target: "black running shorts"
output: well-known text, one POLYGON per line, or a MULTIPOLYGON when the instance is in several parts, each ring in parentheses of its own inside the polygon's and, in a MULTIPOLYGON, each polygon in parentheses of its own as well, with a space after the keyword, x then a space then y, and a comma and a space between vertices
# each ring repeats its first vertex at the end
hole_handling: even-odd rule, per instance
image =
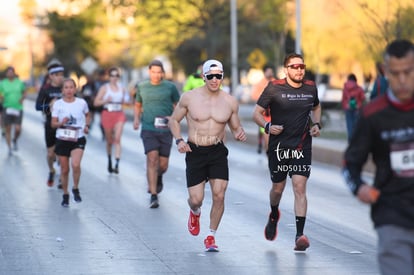
POLYGON ((228 161, 228 150, 223 143, 218 143, 217 145, 205 146, 198 146, 190 142, 188 142, 192 152, 187 152, 185 160, 186 160, 186 169, 187 187, 194 186, 210 179, 219 179, 228 180, 229 176, 228 161))
POLYGON ((77 142, 61 140, 60 139, 56 139, 55 151, 56 155, 70 157, 71 151, 75 149, 80 149, 84 150, 85 149, 86 141, 86 137, 82 137, 77 140, 77 142))
POLYGON ((288 174, 291 178, 293 175, 300 175, 304 176, 308 178, 310 176, 311 166, 312 153, 311 149, 304 150, 286 149, 280 149, 276 150, 268 150, 268 161, 271 178, 272 182, 276 183, 284 181, 288 174))
POLYGON ((4 126, 15 125, 20 125, 22 124, 23 112, 22 110, 19 111, 19 115, 11 115, 6 113, 6 109, 5 108, 2 112, 2 122, 4 126))
POLYGON ((50 121, 46 121, 44 126, 45 134, 45 139, 46 147, 49 148, 55 145, 56 141, 56 129, 51 127, 50 124, 51 123, 50 121))

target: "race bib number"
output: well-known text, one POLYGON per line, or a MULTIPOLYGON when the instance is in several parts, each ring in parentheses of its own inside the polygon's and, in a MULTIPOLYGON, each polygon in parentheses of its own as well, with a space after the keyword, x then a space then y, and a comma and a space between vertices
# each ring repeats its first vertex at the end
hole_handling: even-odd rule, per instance
POLYGON ((121 111, 122 109, 122 104, 118 103, 110 103, 105 105, 105 109, 110 112, 114 112, 121 111))
POLYGON ((19 110, 12 108, 6 108, 6 113, 7 115, 16 116, 16 117, 20 116, 20 110, 19 110))
POLYGON ((154 126, 157 128, 168 128, 168 118, 166 117, 155 117, 154 122, 154 126))
POLYGON ((391 159, 391 167, 395 175, 401 177, 414 177, 414 142, 409 142, 411 143, 391 144, 390 161, 391 159))
POLYGON ((76 142, 78 139, 79 133, 79 129, 70 127, 65 127, 67 128, 61 128, 57 129, 57 138, 63 140, 76 142))

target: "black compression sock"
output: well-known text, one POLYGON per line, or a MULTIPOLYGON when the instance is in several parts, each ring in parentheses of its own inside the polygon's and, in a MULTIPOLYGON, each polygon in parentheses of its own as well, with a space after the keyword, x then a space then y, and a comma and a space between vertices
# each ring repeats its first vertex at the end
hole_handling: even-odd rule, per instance
POLYGON ((302 217, 296 216, 296 227, 297 231, 296 236, 300 236, 303 235, 304 228, 305 224, 306 217, 302 217))

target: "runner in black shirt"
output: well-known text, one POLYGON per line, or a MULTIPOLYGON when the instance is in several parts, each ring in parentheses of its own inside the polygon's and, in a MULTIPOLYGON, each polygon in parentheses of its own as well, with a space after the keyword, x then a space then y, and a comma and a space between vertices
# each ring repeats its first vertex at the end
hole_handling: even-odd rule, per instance
POLYGON ((359 200, 371 206, 371 217, 378 235, 378 258, 381 274, 414 274, 414 115, 414 46, 412 42, 405 40, 396 40, 389 44, 386 49, 384 58, 385 64, 385 74, 389 83, 389 87, 385 95, 380 95, 363 108, 349 145, 345 153, 344 177, 353 194, 357 196, 359 200), (374 182, 373 185, 365 183, 361 177, 362 169, 370 154, 376 167, 374 182))
POLYGON ((45 140, 47 148, 47 162, 49 169, 49 174, 47 184, 50 188, 54 184, 55 170, 53 166, 54 161, 56 160, 56 156, 54 150, 56 139, 56 129, 51 127, 51 106, 55 100, 61 98, 61 89, 64 78, 64 68, 62 65, 54 63, 48 67, 48 76, 50 80, 49 84, 42 87, 39 92, 38 96, 36 100, 36 110, 41 111, 45 118, 44 128, 45 130, 45 140))
POLYGON ((296 234, 294 250, 303 251, 309 247, 309 240, 303 233, 307 210, 306 187, 307 180, 310 175, 311 165, 311 148, 312 136, 319 136, 321 112, 316 86, 313 81, 304 80, 305 71, 306 67, 302 56, 298 54, 291 54, 286 57, 284 62, 286 79, 272 81, 264 90, 257 103, 253 115, 254 121, 260 126, 265 128, 266 133, 270 133, 268 152, 270 174, 273 183, 270 193, 270 199, 271 211, 268 222, 265 228, 265 239, 274 240, 277 235, 277 223, 280 217, 279 204, 286 184, 287 174, 291 177, 295 196, 296 234), (262 115, 266 108, 270 108, 271 122, 266 122, 262 115))

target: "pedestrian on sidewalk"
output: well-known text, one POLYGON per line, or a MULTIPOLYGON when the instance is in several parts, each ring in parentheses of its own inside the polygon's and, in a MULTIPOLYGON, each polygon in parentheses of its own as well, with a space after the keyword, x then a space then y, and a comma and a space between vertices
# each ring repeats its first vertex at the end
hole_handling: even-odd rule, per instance
POLYGON ((384 65, 377 61, 376 66, 377 76, 376 76, 373 87, 370 93, 370 100, 372 100, 377 97, 385 94, 387 90, 389 85, 387 80, 384 74, 384 70, 383 66, 384 65))
POLYGON ((0 117, 5 130, 5 136, 9 151, 9 156, 12 155, 12 150, 16 151, 18 150, 18 146, 17 142, 21 132, 22 127, 23 111, 23 101, 26 95, 26 87, 23 81, 20 80, 15 72, 14 67, 9 66, 6 70, 6 78, 0 82, 0 98, 2 98, 3 104, 3 113, 0 117))
POLYGON ((414 160, 413 156, 414 138, 414 44, 407 40, 393 40, 385 49, 384 62, 384 69, 389 85, 387 92, 363 107, 352 138, 344 156, 345 164, 343 172, 347 184, 355 196, 362 202, 371 205, 371 217, 378 236, 378 258, 381 274, 385 275, 402 274, 414 274, 414 160), (375 165, 376 171, 373 185, 366 183, 361 174, 369 155, 371 155, 375 165))
POLYGON ((136 131, 141 126, 141 136, 146 156, 146 163, 148 187, 148 191, 151 195, 150 200, 150 208, 159 208, 158 194, 163 190, 163 174, 167 171, 172 143, 172 135, 168 127, 168 120, 180 96, 178 90, 173 82, 164 79, 164 68, 162 62, 158 60, 152 60, 149 65, 149 80, 141 81, 136 87, 136 99, 134 111, 134 122, 133 126, 136 131))
POLYGON ((342 103, 341 101, 342 108, 345 113, 345 117, 346 121, 348 142, 350 141, 357 118, 358 118, 359 112, 364 103, 365 99, 365 93, 362 87, 358 85, 356 76, 353 74, 348 74, 347 80, 344 84, 342 96, 342 103))
MULTIPOLYGON (((47 149, 47 164, 49 169, 49 173, 47 181, 47 185, 52 188, 56 172, 53 165, 56 160, 55 148, 56 138, 56 129, 52 128, 51 123, 51 108, 56 100, 60 98, 62 94, 61 90, 64 78, 64 68, 61 64, 57 62, 52 62, 48 67, 48 75, 44 78, 46 79, 39 92, 36 101, 36 110, 41 111, 44 116, 44 125, 45 141, 47 149)), ((57 187, 61 187, 60 183, 57 187)))
POLYGON ((218 247, 215 243, 215 235, 224 212, 224 200, 229 177, 228 164, 228 150, 223 142, 226 124, 228 124, 236 140, 245 141, 246 135, 241 125, 238 114, 239 106, 236 99, 221 89, 224 73, 222 63, 216 60, 208 60, 203 65, 203 74, 205 85, 183 94, 169 121, 169 126, 176 141, 177 148, 180 153, 185 153, 187 186, 189 195, 188 202, 190 209, 188 224, 188 229, 191 234, 197 236, 201 230, 199 222, 204 195, 205 185, 209 181, 212 194, 212 205, 210 213, 210 225, 208 234, 204 242, 206 251, 218 251, 218 247), (180 128, 180 122, 185 116, 188 128, 188 140, 184 141, 180 128))
POLYGON ((318 137, 320 133, 321 108, 315 83, 304 79, 306 66, 303 57, 297 53, 285 56, 284 65, 285 78, 271 81, 259 98, 253 112, 253 118, 258 126, 264 127, 266 133, 270 134, 268 155, 272 186, 269 194, 271 211, 268 218, 268 222, 265 228, 265 238, 271 241, 275 240, 277 233, 277 224, 280 218, 279 206, 286 183, 287 175, 291 177, 295 196, 294 203, 294 208, 296 219, 295 251, 305 251, 310 245, 307 236, 303 233, 305 224, 307 209, 306 186, 311 170, 312 148, 312 137, 318 137), (269 108, 272 121, 268 122, 263 118, 263 112, 269 108))
POLYGON ((126 116, 123 110, 123 105, 131 103, 130 102, 129 94, 124 86, 119 81, 121 75, 119 69, 115 67, 113 67, 108 70, 109 76, 109 82, 101 86, 94 100, 94 107, 103 107, 101 115, 101 122, 104 129, 106 145, 106 150, 108 161, 107 169, 109 173, 119 174, 119 166, 122 150, 121 141, 124 124, 127 120, 126 116), (113 148, 114 146, 115 162, 115 166, 112 165, 112 158, 113 148))
POLYGON ((72 192, 74 196, 74 200, 78 203, 82 201, 79 190, 79 182, 81 174, 81 162, 85 148, 86 142, 85 136, 89 131, 90 122, 91 118, 89 114, 88 104, 84 99, 75 97, 76 92, 76 82, 72 79, 67 79, 63 80, 62 97, 53 104, 51 126, 56 129, 56 141, 55 152, 59 159, 61 170, 61 181, 63 192, 63 199, 61 203, 63 207, 69 207, 69 194, 68 189, 69 171, 71 165, 72 171, 73 185, 72 192))

